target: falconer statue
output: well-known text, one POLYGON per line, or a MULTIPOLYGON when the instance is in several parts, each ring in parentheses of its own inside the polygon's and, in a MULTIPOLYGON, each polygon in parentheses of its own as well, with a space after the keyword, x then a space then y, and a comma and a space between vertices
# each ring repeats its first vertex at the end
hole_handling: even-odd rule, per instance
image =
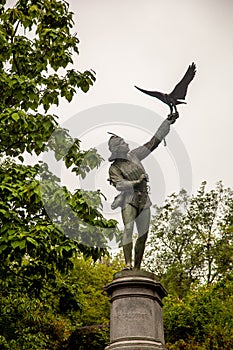
POLYGON ((150 209, 152 204, 148 194, 148 176, 142 164, 142 160, 148 156, 157 147, 170 131, 170 125, 174 123, 179 116, 178 111, 169 115, 167 119, 162 123, 152 138, 145 144, 130 151, 129 147, 122 137, 112 134, 109 140, 108 144, 111 155, 109 159, 112 163, 109 169, 109 178, 110 184, 114 186, 120 193, 115 198, 111 206, 112 210, 121 207, 121 211, 124 227, 122 242, 125 261, 125 270, 129 270, 133 269, 132 259, 133 245, 132 239, 134 226, 136 224, 138 235, 135 245, 134 252, 134 269, 139 271, 142 260, 149 229, 150 219, 151 214, 150 209))
POLYGON ((170 113, 165 121, 164 120, 152 138, 145 144, 130 151, 129 147, 122 137, 112 134, 108 144, 111 155, 109 159, 112 163, 109 169, 109 182, 120 192, 110 207, 114 209, 121 206, 121 211, 124 227, 122 242, 125 261, 125 269, 128 270, 134 269, 139 270, 141 265, 142 260, 149 229, 150 219, 151 214, 150 212, 151 202, 148 193, 148 176, 142 164, 142 160, 157 148, 162 141, 170 131, 170 125, 174 123, 179 116, 176 105, 184 102, 187 91, 189 83, 193 80, 196 72, 196 65, 192 63, 187 70, 183 77, 170 94, 167 94, 156 91, 148 91, 137 87, 137 89, 146 94, 157 98, 168 105, 170 109, 170 113), (135 245, 134 252, 134 267, 132 263, 133 242, 132 240, 134 224, 136 224, 138 235, 135 245))

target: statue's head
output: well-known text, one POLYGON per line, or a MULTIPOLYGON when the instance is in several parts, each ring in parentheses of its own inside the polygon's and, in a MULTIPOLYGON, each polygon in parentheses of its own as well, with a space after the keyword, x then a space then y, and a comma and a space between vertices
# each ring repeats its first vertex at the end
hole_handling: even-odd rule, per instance
POLYGON ((118 158, 127 158, 127 154, 129 151, 129 147, 127 143, 125 142, 123 138, 115 134, 111 133, 108 133, 112 135, 109 140, 108 144, 110 152, 112 153, 110 157, 109 156, 109 161, 112 161, 118 158))

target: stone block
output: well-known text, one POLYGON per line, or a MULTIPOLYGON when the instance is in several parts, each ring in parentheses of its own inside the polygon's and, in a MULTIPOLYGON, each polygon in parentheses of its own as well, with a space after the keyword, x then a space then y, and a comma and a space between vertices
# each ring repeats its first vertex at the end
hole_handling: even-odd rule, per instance
POLYGON ((115 274, 113 281, 104 288, 109 294, 111 304, 110 313, 110 345, 104 350, 141 350, 146 349, 150 350, 165 349, 164 342, 163 322, 162 313, 162 298, 168 294, 159 281, 157 281, 154 274, 139 270, 140 271, 123 271, 115 274))

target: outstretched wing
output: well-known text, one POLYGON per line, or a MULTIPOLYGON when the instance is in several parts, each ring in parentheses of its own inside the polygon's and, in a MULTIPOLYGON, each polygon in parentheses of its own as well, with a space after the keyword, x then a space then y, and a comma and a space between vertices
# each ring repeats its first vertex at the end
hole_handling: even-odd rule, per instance
POLYGON ((166 103, 165 97, 163 93, 156 91, 148 91, 140 88, 136 86, 134 87, 136 88, 140 91, 144 93, 157 98, 166 103))
POLYGON ((196 72, 196 67, 194 63, 192 63, 188 68, 184 76, 181 80, 175 87, 174 89, 169 95, 175 99, 182 99, 184 100, 186 95, 188 86, 194 77, 196 72))

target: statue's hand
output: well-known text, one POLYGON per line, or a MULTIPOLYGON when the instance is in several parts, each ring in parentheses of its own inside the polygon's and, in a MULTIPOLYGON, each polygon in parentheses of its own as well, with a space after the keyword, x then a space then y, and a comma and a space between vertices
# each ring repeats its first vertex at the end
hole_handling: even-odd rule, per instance
POLYGON ((170 123, 171 124, 175 123, 176 120, 179 116, 179 114, 177 110, 176 112, 169 114, 167 119, 170 123))

